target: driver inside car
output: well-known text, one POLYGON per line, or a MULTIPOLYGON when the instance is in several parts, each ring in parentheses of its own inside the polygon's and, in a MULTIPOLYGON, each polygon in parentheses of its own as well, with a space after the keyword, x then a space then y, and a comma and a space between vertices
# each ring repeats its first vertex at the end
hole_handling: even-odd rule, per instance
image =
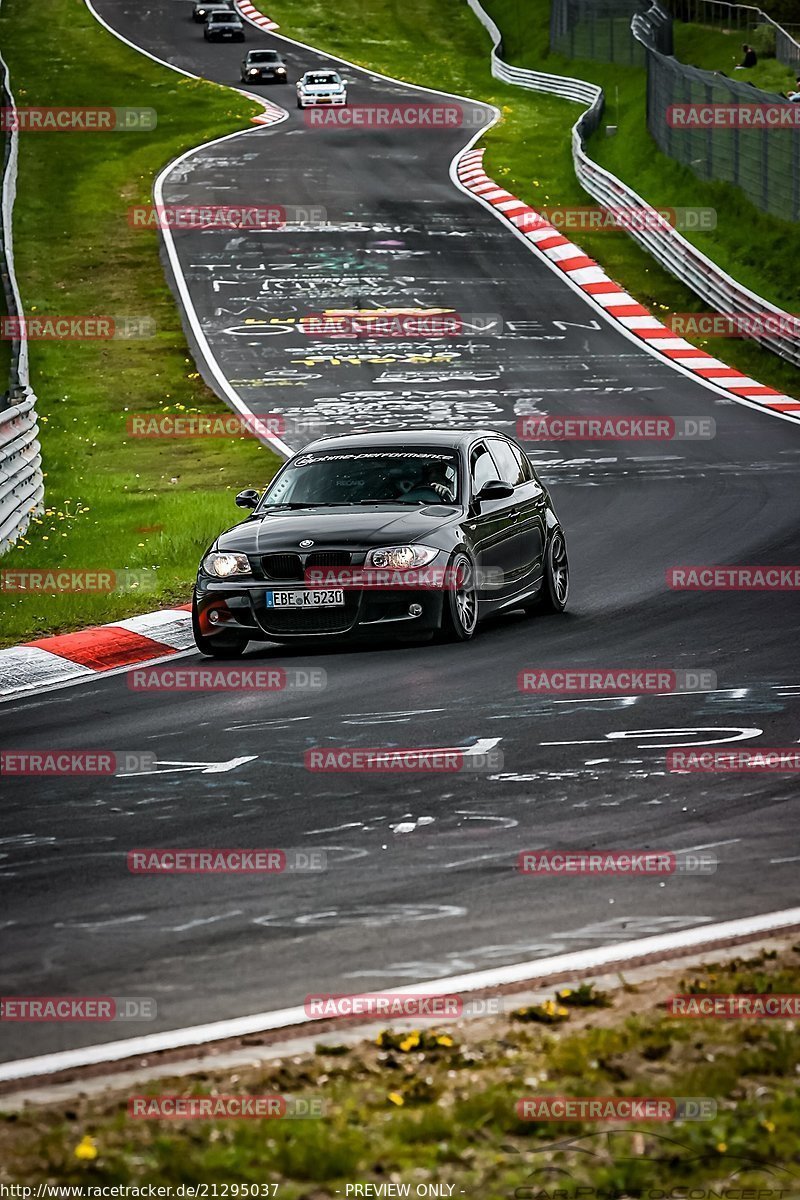
POLYGON ((408 501, 451 503, 455 500, 455 471, 443 462, 427 463, 411 477, 410 472, 396 482, 401 498, 408 501))

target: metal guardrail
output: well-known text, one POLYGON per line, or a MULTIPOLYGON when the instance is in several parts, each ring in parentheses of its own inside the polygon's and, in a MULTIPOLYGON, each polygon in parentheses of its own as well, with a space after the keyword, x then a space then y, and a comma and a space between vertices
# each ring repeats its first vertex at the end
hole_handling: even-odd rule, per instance
MULTIPOLYGON (((24 337, 12 340, 10 379, 0 401, 0 554, 4 553, 26 529, 32 516, 43 507, 44 490, 35 395, 30 387, 27 342, 24 337)), ((18 131, 12 130, 7 133, 4 151, 0 200, 0 273, 7 312, 10 317, 22 317, 23 312, 14 266, 12 231, 12 215, 16 189, 18 154, 18 131)), ((15 106, 6 63, 0 54, 0 102, 3 108, 14 110, 15 106)))
MULTIPOLYGON (((719 313, 763 319, 765 314, 784 320, 784 329, 793 328, 793 320, 789 314, 739 283, 690 243, 633 189, 590 158, 585 147, 587 137, 599 127, 604 103, 603 91, 599 86, 585 81, 510 66, 502 60, 502 35, 497 25, 477 0, 467 0, 468 5, 488 31, 493 42, 491 66, 493 76, 503 82, 558 96, 588 106, 572 127, 572 154, 577 179, 589 195, 605 208, 633 208, 648 216, 638 223, 648 228, 629 228, 625 231, 658 262, 719 313)), ((792 336, 765 329, 749 336, 787 361, 800 367, 800 342, 792 336)))

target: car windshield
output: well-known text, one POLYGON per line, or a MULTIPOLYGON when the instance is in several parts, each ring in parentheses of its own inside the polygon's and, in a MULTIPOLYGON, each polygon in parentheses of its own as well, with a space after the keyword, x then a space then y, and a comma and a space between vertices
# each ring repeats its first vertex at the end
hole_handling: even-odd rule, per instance
POLYGON ((276 51, 253 51, 248 56, 248 63, 268 63, 281 62, 280 57, 276 51))
POLYGON ((416 447, 412 449, 377 448, 366 450, 355 449, 327 450, 301 454, 286 466, 266 492, 259 507, 259 511, 282 505, 300 506, 367 505, 371 503, 414 504, 452 503, 458 499, 458 461, 456 453, 446 449, 416 447))
POLYGON ((208 23, 212 25, 234 25, 238 27, 240 23, 237 17, 220 13, 218 14, 210 14, 208 23))
POLYGON ((314 86, 319 85, 336 85, 340 83, 340 79, 338 75, 334 73, 317 73, 306 76, 305 80, 306 84, 314 86))

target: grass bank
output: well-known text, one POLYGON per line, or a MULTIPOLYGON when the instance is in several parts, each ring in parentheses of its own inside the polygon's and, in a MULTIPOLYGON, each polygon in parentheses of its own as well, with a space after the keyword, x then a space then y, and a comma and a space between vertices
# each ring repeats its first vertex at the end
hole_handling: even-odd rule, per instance
POLYGON ((32 385, 39 399, 47 510, 31 527, 25 540, 2 558, 2 568, 131 569, 147 573, 137 590, 117 595, 4 595, 0 645, 114 619, 187 599, 200 552, 219 529, 237 519, 231 498, 240 487, 267 482, 278 462, 253 439, 133 439, 126 436, 125 417, 131 412, 227 413, 196 373, 159 257, 157 232, 132 229, 126 216, 129 206, 151 202, 153 177, 173 157, 205 141, 245 127, 259 108, 233 91, 180 76, 126 47, 98 24, 79 0, 48 0, 47 18, 26 0, 2 0, 0 34, 18 105, 145 106, 157 109, 158 125, 152 132, 23 132, 20 136, 19 182, 14 221, 16 266, 26 314, 145 317, 155 325, 154 336, 132 340, 30 342, 32 385))
POLYGON ((787 1197, 797 1195, 800 1167, 797 1021, 784 1020, 681 1019, 666 1014, 665 1001, 672 994, 800 992, 800 945, 791 950, 765 950, 749 959, 708 966, 685 977, 673 970, 659 979, 602 994, 589 987, 561 991, 548 1002, 521 1009, 507 996, 504 1015, 485 1021, 399 1033, 387 1029, 373 1043, 337 1044, 333 1034, 314 1053, 223 1073, 210 1068, 190 1079, 163 1079, 135 1087, 136 1095, 227 1096, 284 1095, 318 1105, 324 1116, 305 1120, 139 1120, 128 1117, 128 1093, 108 1093, 3 1115, 0 1098, 0 1148, 4 1181, 99 1186, 114 1184, 208 1184, 207 1196, 277 1195, 283 1200, 323 1200, 350 1195, 425 1195, 416 1189, 431 1182, 449 1188, 438 1195, 539 1200, 658 1196, 787 1197), (557 1096, 707 1098, 717 1109, 708 1119, 653 1122, 531 1120, 519 1100, 557 1096), (349 1192, 347 1187, 384 1184, 384 1190, 349 1192))
MULTIPOLYGON (((574 177, 569 132, 580 110, 569 102, 503 85, 490 76, 488 36, 462 0, 374 0, 366 7, 357 0, 340 0, 334 11, 326 0, 265 0, 265 6, 285 34, 401 79, 486 100, 501 108, 505 119, 486 136, 488 171, 503 185, 533 205, 585 205, 591 202, 574 177)), ((597 159, 634 186, 652 203, 664 206, 711 206, 719 210, 718 230, 692 236, 698 247, 759 294, 794 311, 797 301, 795 261, 800 250, 800 228, 763 215, 727 185, 706 185, 657 151, 644 126, 644 70, 568 60, 548 53, 548 5, 517 0, 483 0, 505 34, 507 59, 515 64, 597 80, 607 89, 610 103, 606 121, 621 126, 616 138, 597 137, 591 148, 597 159)), ((622 284, 657 315, 707 311, 696 295, 661 268, 623 232, 582 232, 574 238, 622 284)), ((688 339, 748 374, 791 395, 800 395, 800 373, 770 352, 742 339, 688 339)))

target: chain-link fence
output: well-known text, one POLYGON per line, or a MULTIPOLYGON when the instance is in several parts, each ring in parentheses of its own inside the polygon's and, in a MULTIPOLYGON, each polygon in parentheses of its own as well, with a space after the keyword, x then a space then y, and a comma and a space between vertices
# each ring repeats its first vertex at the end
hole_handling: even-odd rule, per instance
MULTIPOLYGON (((648 8, 647 0, 551 0, 550 49, 569 57, 638 66, 645 66, 645 49, 631 33, 631 21, 636 14, 648 8)), ((667 18, 659 35, 659 47, 663 53, 672 54, 671 23, 667 18)))
MULTIPOLYGON (((649 131, 663 152, 688 167, 701 179, 733 183, 761 210, 790 221, 800 220, 800 106, 785 102, 779 95, 763 92, 748 83, 686 65, 661 52, 648 15, 634 18, 632 30, 647 54, 647 119, 649 131), (790 123, 781 123, 785 116, 790 123)), ((695 5, 709 0, 688 0, 695 5)))
POLYGON ((745 36, 759 29, 784 63, 800 63, 800 45, 757 7, 728 3, 724 0, 671 0, 671 13, 654 0, 551 0, 551 49, 575 57, 647 67, 647 122, 650 133, 663 152, 684 165, 701 179, 733 183, 761 210, 787 220, 800 221, 800 104, 791 104, 779 95, 763 92, 748 83, 678 62, 673 56, 672 17, 744 31, 745 36), (736 116, 725 116, 716 106, 738 109, 736 116))

